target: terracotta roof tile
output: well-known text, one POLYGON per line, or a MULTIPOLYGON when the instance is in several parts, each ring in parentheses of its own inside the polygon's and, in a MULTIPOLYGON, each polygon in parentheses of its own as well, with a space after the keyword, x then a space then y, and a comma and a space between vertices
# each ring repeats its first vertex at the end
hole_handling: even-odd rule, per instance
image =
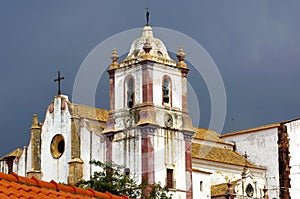
POLYGON ((247 160, 241 155, 238 153, 232 150, 214 146, 210 146, 194 143, 192 143, 192 157, 195 158, 200 159, 217 162, 234 165, 243 166, 247 163, 247 166, 253 168, 260 168, 247 160))
MULTIPOLYGON (((216 197, 225 196, 226 194, 226 190, 227 192, 228 187, 227 183, 221 183, 223 184, 212 185, 211 188, 211 197, 216 197)), ((233 185, 233 187, 236 186, 237 182, 238 181, 235 181, 230 183, 234 184, 233 185)))
POLYGON ((69 185, 69 186, 56 183, 55 181, 47 182, 38 179, 34 177, 30 178, 26 178, 18 175, 14 173, 10 174, 5 174, 0 172, 0 199, 12 198, 21 199, 21 198, 28 199, 47 199, 56 198, 67 199, 65 198, 74 199, 94 199, 98 198, 109 199, 130 199, 126 196, 122 197, 114 195, 107 192, 103 193, 90 189, 87 190, 69 185))
POLYGON ((214 142, 226 144, 228 144, 228 143, 221 139, 220 138, 218 133, 212 130, 204 128, 197 128, 195 133, 193 137, 193 139, 204 140, 214 142))
POLYGON ((107 121, 108 115, 108 110, 101 109, 99 108, 91 107, 83 105, 76 104, 72 103, 71 106, 70 110, 71 110, 72 117, 77 118, 84 118, 98 121, 105 122, 107 121))

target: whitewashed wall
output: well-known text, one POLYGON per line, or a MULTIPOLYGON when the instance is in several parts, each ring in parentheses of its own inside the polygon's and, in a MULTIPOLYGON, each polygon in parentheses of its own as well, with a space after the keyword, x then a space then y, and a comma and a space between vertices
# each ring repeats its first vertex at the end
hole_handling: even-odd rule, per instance
MULTIPOLYGON (((93 131, 91 135, 92 141, 92 149, 91 160, 94 160, 104 162, 106 161, 106 145, 104 136, 98 135, 94 132, 93 131)), ((100 170, 101 168, 97 166, 93 165, 91 165, 91 172, 92 174, 95 172, 100 170)))
MULTIPOLYGON (((83 162, 83 179, 89 179, 91 174, 91 166, 89 163, 89 162, 91 159, 91 132, 89 132, 85 126, 80 129, 80 133, 81 145, 80 144, 81 159, 83 162)), ((95 147, 94 145, 93 147, 95 147)))
POLYGON ((210 188, 211 184, 210 183, 210 175, 211 174, 198 171, 194 171, 193 169, 193 199, 207 199, 211 197, 210 188), (202 191, 200 188, 200 183, 202 180, 202 191))
MULTIPOLYGON (((155 171, 155 182, 161 182, 164 186, 166 182, 167 172, 166 174, 167 168, 173 169, 174 179, 176 182, 176 189, 186 191, 188 182, 186 178, 185 163, 185 142, 182 133, 178 132, 167 131, 162 129, 158 129, 157 133, 155 134, 154 141, 154 149, 155 171)), ((175 192, 170 190, 174 198, 184 198, 186 197, 185 193, 179 191, 175 192)))
POLYGON ((130 172, 132 176, 136 179, 138 183, 142 183, 141 182, 142 154, 141 149, 141 134, 135 129, 134 129, 115 134, 112 149, 112 161, 117 164, 122 165, 128 168, 130 168, 130 172))
POLYGON ((267 167, 266 176, 266 181, 268 186, 270 198, 279 198, 279 176, 278 153, 278 147, 277 143, 278 139, 278 128, 271 128, 250 133, 238 134, 233 136, 227 137, 222 138, 228 141, 234 141, 236 144, 237 152, 243 155, 246 151, 249 156, 249 160, 259 166, 267 167))

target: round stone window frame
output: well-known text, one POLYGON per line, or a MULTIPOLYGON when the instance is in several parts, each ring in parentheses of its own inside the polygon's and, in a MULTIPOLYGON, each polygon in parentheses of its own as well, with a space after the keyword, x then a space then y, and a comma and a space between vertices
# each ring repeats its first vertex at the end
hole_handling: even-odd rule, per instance
POLYGON ((52 157, 56 159, 60 158, 63 154, 65 150, 65 142, 64 137, 60 134, 56 134, 53 138, 50 145, 50 149, 52 157))

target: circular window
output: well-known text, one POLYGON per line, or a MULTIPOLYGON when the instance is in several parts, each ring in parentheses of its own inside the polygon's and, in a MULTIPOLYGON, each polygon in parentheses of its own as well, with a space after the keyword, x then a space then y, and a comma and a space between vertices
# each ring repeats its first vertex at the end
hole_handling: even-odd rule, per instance
POLYGON ((56 159, 62 157, 60 156, 64 153, 65 147, 65 142, 63 136, 59 134, 58 134, 54 136, 51 142, 51 146, 50 147, 51 153, 54 159, 55 157, 56 159))

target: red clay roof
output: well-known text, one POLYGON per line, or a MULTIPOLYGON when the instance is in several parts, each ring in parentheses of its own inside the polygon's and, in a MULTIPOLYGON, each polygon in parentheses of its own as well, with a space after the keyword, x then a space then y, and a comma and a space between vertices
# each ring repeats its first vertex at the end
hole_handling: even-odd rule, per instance
POLYGON ((92 189, 87 189, 87 190, 70 185, 63 185, 56 182, 52 180, 51 182, 46 182, 38 179, 34 177, 30 178, 23 177, 18 175, 14 173, 10 174, 7 174, 0 172, 0 198, 3 199, 13 198, 32 199, 47 199, 56 198, 67 199, 65 198, 72 199, 90 199, 94 198, 95 199, 99 198, 106 199, 130 199, 125 196, 119 196, 113 195, 108 192, 103 193, 96 191, 92 189))

